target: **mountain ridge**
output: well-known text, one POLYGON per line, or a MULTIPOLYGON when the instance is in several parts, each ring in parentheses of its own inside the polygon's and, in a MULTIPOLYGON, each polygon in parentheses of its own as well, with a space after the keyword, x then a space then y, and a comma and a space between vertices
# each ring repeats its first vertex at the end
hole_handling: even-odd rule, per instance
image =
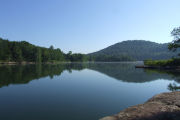
MULTIPOLYGON (((112 45, 98 51, 91 53, 87 54, 90 56, 96 61, 103 61, 103 56, 109 56, 106 58, 111 58, 113 55, 113 58, 118 57, 114 60, 116 61, 120 60, 121 62, 120 58, 123 56, 125 58, 129 58, 130 61, 130 59, 137 60, 142 60, 151 59, 155 60, 160 59, 169 59, 173 57, 174 56, 176 56, 176 51, 175 53, 168 50, 168 44, 170 43, 158 43, 145 40, 128 40, 126 41, 119 42, 117 43, 112 45)), ((108 59, 105 59, 105 61, 108 61, 108 59)))

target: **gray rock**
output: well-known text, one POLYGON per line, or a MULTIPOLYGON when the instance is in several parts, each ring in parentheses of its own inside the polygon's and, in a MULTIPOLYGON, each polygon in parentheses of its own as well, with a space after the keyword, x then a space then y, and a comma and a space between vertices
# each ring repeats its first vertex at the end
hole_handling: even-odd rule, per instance
POLYGON ((124 110, 123 110, 119 113, 115 115, 111 116, 105 117, 99 120, 180 120, 180 92, 176 91, 177 92, 164 93, 157 95, 153 97, 143 104, 138 105, 130 107, 124 110))

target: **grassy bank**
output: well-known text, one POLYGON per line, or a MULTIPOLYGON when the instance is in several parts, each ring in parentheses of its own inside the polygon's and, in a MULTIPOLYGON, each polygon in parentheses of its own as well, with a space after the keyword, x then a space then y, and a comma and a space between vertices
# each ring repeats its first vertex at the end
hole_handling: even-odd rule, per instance
POLYGON ((172 66, 180 66, 180 58, 172 58, 174 59, 164 60, 146 60, 144 61, 144 65, 149 66, 159 66, 163 67, 172 66))

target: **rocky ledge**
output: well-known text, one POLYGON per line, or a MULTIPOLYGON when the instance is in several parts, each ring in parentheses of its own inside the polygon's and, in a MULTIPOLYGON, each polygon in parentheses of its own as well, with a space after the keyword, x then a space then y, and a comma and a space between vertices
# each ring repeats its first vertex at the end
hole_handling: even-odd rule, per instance
POLYGON ((143 104, 138 105, 130 107, 122 111, 117 114, 112 116, 108 116, 101 119, 99 120, 180 120, 180 92, 177 91, 175 92, 164 93, 156 95, 143 104))

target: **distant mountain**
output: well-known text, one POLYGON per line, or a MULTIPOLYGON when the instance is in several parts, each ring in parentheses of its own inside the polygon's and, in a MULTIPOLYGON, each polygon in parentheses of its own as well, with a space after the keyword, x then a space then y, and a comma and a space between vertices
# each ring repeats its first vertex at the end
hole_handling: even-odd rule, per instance
POLYGON ((165 59, 173 58, 171 57, 176 56, 176 53, 172 52, 168 50, 168 43, 161 44, 153 42, 142 40, 127 40, 129 41, 125 41, 117 43, 99 51, 93 53, 87 54, 96 61, 116 61, 133 60, 143 60, 150 59, 154 60, 165 59))

